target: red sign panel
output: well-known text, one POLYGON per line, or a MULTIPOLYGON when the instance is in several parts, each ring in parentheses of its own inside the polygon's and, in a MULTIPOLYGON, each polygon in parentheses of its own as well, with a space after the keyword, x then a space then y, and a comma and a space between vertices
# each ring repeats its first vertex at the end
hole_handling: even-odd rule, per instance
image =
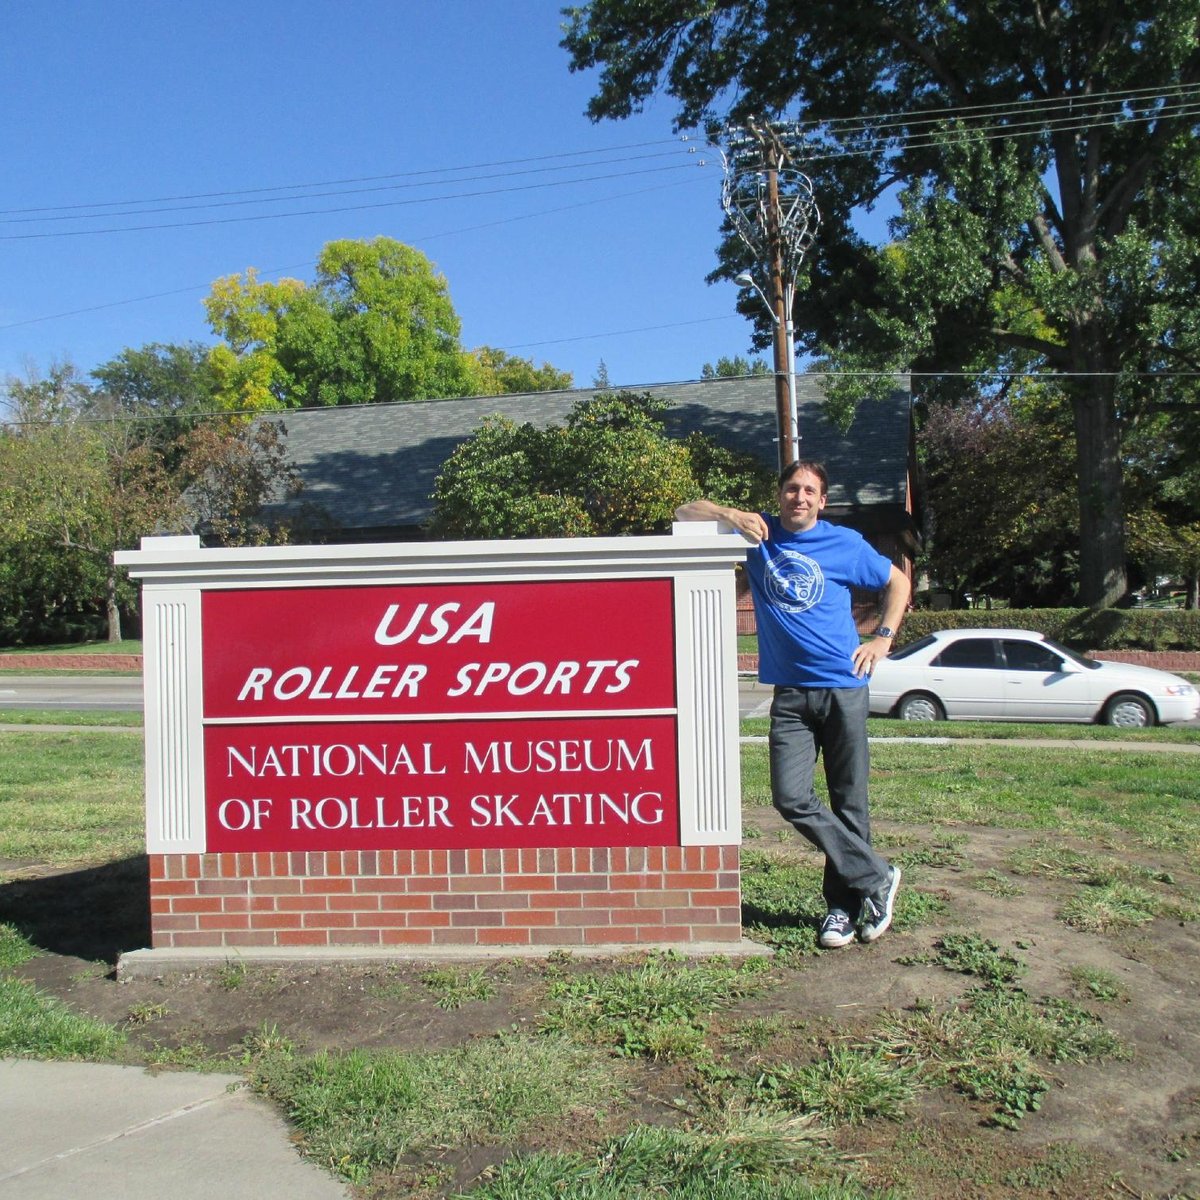
POLYGON ((355 849, 641 845, 678 844, 678 818, 672 583, 660 580, 255 589, 204 592, 202 599, 207 847, 211 852, 355 849))
POLYGON ((334 716, 421 715, 665 708, 674 706, 672 585, 669 580, 611 581, 214 591, 203 594, 204 706, 206 719, 262 717, 293 719, 334 716))
POLYGON ((210 851, 644 845, 678 844, 675 721, 671 716, 471 722, 318 724, 304 727, 262 725, 209 728, 206 732, 207 846, 210 851))

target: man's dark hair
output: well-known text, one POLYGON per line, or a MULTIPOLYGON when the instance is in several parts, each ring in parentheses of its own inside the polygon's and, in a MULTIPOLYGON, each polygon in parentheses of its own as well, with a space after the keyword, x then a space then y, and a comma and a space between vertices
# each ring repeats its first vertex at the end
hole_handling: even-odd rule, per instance
POLYGON ((821 487, 821 496, 826 497, 828 489, 828 475, 823 464, 815 460, 797 459, 786 466, 782 471, 779 478, 779 488, 782 489, 790 480, 793 476, 802 471, 806 471, 813 474, 819 479, 821 487))

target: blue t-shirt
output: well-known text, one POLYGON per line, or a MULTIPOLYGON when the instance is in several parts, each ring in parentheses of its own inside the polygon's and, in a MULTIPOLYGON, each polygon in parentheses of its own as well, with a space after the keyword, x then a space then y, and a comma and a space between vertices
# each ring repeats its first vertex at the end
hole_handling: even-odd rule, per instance
POLYGON ((856 531, 819 520, 809 531, 789 533, 776 516, 764 513, 770 531, 767 540, 747 552, 746 569, 755 608, 759 649, 759 678, 762 683, 800 687, 845 688, 867 686, 868 676, 855 677, 851 658, 860 641, 851 611, 851 587, 880 590, 887 582, 892 564, 856 531))

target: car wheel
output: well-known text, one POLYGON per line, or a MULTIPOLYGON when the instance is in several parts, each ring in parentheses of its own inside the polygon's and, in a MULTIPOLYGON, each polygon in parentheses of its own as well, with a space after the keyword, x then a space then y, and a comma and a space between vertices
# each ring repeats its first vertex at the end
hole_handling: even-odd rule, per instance
POLYGON ((1156 725, 1156 714, 1152 706, 1144 697, 1131 693, 1121 693, 1111 697, 1104 710, 1104 722, 1111 726, 1130 728, 1140 728, 1156 725))
POLYGON ((939 721, 945 719, 945 713, 938 699, 931 694, 918 692, 905 695, 896 705, 896 714, 899 719, 907 721, 939 721))

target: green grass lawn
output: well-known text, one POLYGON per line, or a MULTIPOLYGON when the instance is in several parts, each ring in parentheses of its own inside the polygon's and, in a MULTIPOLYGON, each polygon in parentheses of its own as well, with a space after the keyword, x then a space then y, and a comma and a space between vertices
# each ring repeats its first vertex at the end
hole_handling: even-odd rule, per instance
MULTIPOLYGON (((1060 726, 1049 735, 1076 737, 1081 750, 1013 743, 1021 734, 1046 735, 1045 727, 999 726, 1004 740, 968 743, 994 727, 872 723, 872 732, 956 734, 942 745, 900 738, 873 746, 873 811, 883 829, 879 846, 906 871, 896 911, 896 931, 935 931, 918 958, 897 957, 896 943, 862 948, 883 972, 944 971, 970 980, 960 995, 864 1016, 849 1006, 844 1024, 828 1030, 773 998, 813 968, 820 867, 785 828, 747 841, 741 857, 745 929, 776 954, 735 961, 666 955, 630 956, 599 965, 552 954, 545 963, 442 965, 419 979, 430 1004, 455 1011, 492 1002, 497 983, 516 972, 531 996, 518 1015, 505 1010, 491 1034, 405 1053, 388 1047, 303 1053, 284 1030, 267 1023, 234 1053, 208 1055, 200 1028, 186 1047, 147 1058, 131 1030, 167 1007, 167 991, 119 1025, 104 1025, 37 991, 14 973, 39 949, 0 922, 0 1054, 129 1061, 236 1070, 287 1114, 302 1152, 381 1200, 438 1195, 483 1200, 632 1200, 660 1195, 693 1200, 902 1200, 939 1193, 938 1179, 979 1184, 954 1195, 1070 1196, 1108 1194, 1085 1150, 1040 1144, 1028 1127, 1065 1069, 1099 1070, 1130 1053, 1105 1022, 1105 1005, 1137 1005, 1116 975, 1084 960, 1087 941, 1167 917, 1182 925, 1200 919, 1200 896, 1171 872, 1200 869, 1200 771, 1194 754, 1105 748, 1109 735, 1128 741, 1127 732, 1060 726), (1061 995, 1024 990, 1025 954, 1043 933, 1004 947, 944 916, 947 899, 920 879, 934 867, 976 874, 978 890, 1003 903, 1035 879, 1051 879, 1061 894, 1044 918, 1079 940, 1078 960, 1063 963, 1061 995), (909 1144, 913 1118, 930 1106, 964 1113, 974 1130, 969 1149, 909 1144), (483 1146, 525 1147, 458 1191, 446 1190, 446 1156, 483 1146), (963 852, 971 828, 1023 834, 999 867, 972 870, 963 852), (861 1181, 885 1163, 897 1186, 861 1181), (983 1185, 1002 1173, 1011 1190, 992 1192, 983 1185), (1020 1127, 1021 1144, 996 1142, 1020 1127)), ((0 731, 0 890, 21 863, 60 868, 116 862, 138 853, 143 845, 142 740, 136 735, 80 729, 61 733, 0 731)), ((765 745, 742 746, 743 802, 748 814, 770 804, 765 745)), ((1176 744, 1180 730, 1137 731, 1146 743, 1176 744)), ((228 968, 231 986, 255 987, 228 968)))

